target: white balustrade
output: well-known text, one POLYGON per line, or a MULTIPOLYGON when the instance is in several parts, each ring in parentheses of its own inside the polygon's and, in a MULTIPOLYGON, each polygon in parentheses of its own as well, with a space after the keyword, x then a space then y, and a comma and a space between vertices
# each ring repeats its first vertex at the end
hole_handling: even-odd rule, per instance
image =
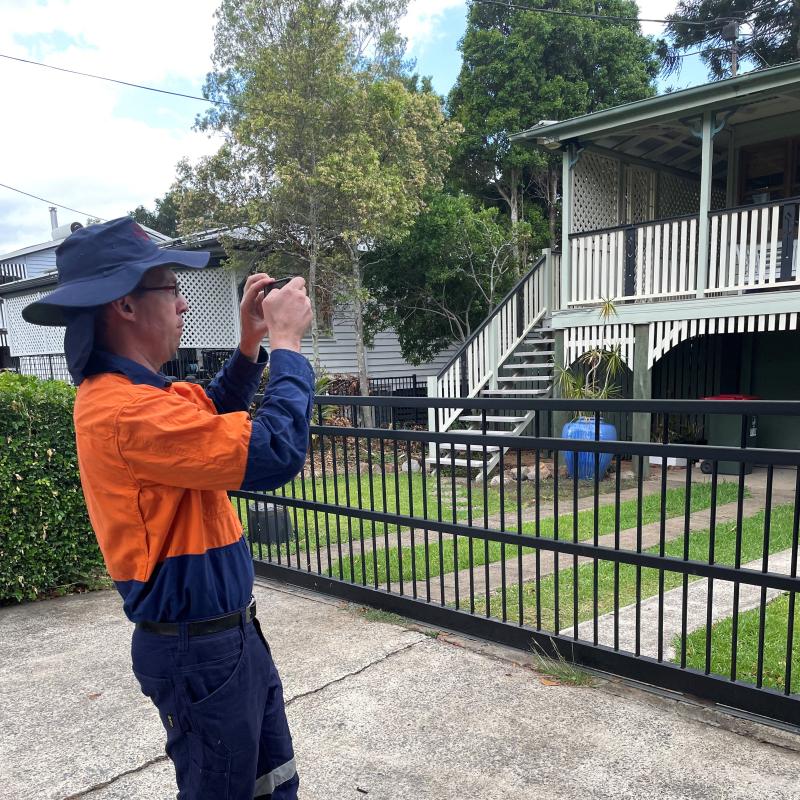
POLYGON ((778 285, 785 286, 798 283, 796 221, 798 217, 798 200, 788 202, 713 213, 711 217, 710 254, 708 292, 744 291, 778 285), (785 248, 790 248, 792 252, 785 252, 789 274, 782 275, 785 248), (788 220, 783 217, 787 209, 789 213, 788 220))
MULTIPOLYGON (((541 259, 527 275, 523 277, 491 314, 481 327, 468 339, 464 346, 437 377, 435 385, 436 396, 440 398, 474 397, 484 387, 496 388, 497 371, 499 367, 546 312, 546 282, 554 282, 547 256, 541 259), (466 364, 466 374, 462 374, 462 366, 466 364)), ((462 410, 457 408, 438 409, 438 430, 447 430, 462 410)))

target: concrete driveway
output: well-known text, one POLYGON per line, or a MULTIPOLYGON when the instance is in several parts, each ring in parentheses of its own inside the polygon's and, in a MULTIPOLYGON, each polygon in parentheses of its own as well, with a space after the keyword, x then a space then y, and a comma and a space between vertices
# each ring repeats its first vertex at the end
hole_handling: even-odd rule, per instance
MULTIPOLYGON (((344 604, 262 582, 256 589, 259 612, 284 681, 304 800, 416 800, 610 798, 796 800, 800 795, 800 736, 727 716, 716 711, 601 679, 594 688, 557 685, 534 672, 525 654, 443 633, 435 638, 421 630, 372 620, 344 604)), ((154 710, 141 694, 129 668, 130 628, 115 592, 102 592, 0 609, 0 797, 9 800, 85 798, 89 800, 166 800, 175 796, 174 776, 163 751, 162 731, 154 710)))

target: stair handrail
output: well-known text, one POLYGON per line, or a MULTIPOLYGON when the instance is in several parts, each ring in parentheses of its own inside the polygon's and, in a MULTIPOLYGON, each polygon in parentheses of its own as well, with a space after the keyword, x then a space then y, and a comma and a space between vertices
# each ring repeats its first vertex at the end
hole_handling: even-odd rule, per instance
MULTIPOLYGON (((498 368, 529 331, 547 312, 550 299, 552 280, 547 268, 550 264, 551 252, 545 251, 528 272, 519 279, 481 324, 468 338, 436 376, 436 397, 473 397, 491 380, 495 386, 498 368)), ((446 430, 460 413, 460 409, 441 409, 439 415, 440 430, 446 430)))

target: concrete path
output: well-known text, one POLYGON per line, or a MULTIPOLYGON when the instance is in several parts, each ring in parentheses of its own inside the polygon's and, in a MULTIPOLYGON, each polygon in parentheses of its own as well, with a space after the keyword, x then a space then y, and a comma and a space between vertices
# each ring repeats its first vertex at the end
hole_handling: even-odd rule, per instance
MULTIPOLYGON (((531 669, 531 656, 444 633, 434 639, 420 631, 369 620, 348 606, 275 586, 256 587, 260 615, 283 677, 305 800, 462 800, 475 797, 484 800, 643 800, 796 800, 800 783, 800 736, 727 716, 718 711, 634 689, 621 682, 600 680, 594 688, 551 685, 531 669)), ((174 776, 163 752, 163 734, 154 710, 140 693, 129 668, 130 625, 124 620, 116 593, 104 592, 0 609, 0 796, 5 800, 166 800, 175 796, 174 776)))
MULTIPOLYGON (((663 658, 668 661, 673 660, 676 652, 672 642, 682 634, 682 619, 683 587, 665 591, 663 598, 663 658)), ((659 605, 658 595, 644 599, 640 605, 640 655, 658 657, 659 605)), ((708 603, 708 580, 695 580, 688 584, 687 599, 687 633, 705 627, 707 623, 708 603)), ((733 616, 733 582, 715 580, 713 587, 712 624, 733 616)), ((619 649, 630 652, 635 652, 636 622, 636 605, 630 605, 619 610, 619 649)), ((761 602, 761 588, 741 583, 739 597, 739 613, 758 607, 761 602)), ((609 613, 598 618, 598 643, 614 647, 614 613, 609 613)), ((792 550, 788 550, 769 555, 769 572, 790 575, 792 550)), ((578 638, 593 642, 594 624, 592 619, 578 625, 578 638)), ((761 558, 743 565, 744 568, 761 571, 762 566, 761 558)), ((766 593, 767 603, 784 593, 779 590, 769 588, 766 593)), ((563 635, 572 637, 574 628, 562 630, 563 635)))

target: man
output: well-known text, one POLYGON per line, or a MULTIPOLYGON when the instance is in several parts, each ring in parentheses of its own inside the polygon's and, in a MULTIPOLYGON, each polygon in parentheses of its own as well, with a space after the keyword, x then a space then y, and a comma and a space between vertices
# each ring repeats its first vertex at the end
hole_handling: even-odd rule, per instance
POLYGON ((272 279, 262 274, 247 278, 240 307, 241 337, 239 348, 208 387, 167 380, 158 369, 175 355, 188 306, 171 267, 203 268, 210 254, 158 249, 132 219, 125 218, 77 230, 58 247, 59 287, 23 310, 23 317, 33 324, 66 325, 65 351, 70 371, 78 387, 74 414, 80 473, 89 515, 110 574, 123 598, 125 614, 136 624, 132 642, 133 669, 143 691, 157 707, 167 735, 166 749, 175 766, 179 800, 243 800, 253 798, 296 799, 298 782, 280 682, 252 603, 253 570, 249 550, 226 490, 276 488, 295 476, 305 460, 314 387, 312 367, 300 353, 300 341, 311 320, 310 306, 302 277, 264 295, 272 279), (271 360, 265 399, 252 420, 247 412, 267 360, 259 343, 269 335, 271 360))

